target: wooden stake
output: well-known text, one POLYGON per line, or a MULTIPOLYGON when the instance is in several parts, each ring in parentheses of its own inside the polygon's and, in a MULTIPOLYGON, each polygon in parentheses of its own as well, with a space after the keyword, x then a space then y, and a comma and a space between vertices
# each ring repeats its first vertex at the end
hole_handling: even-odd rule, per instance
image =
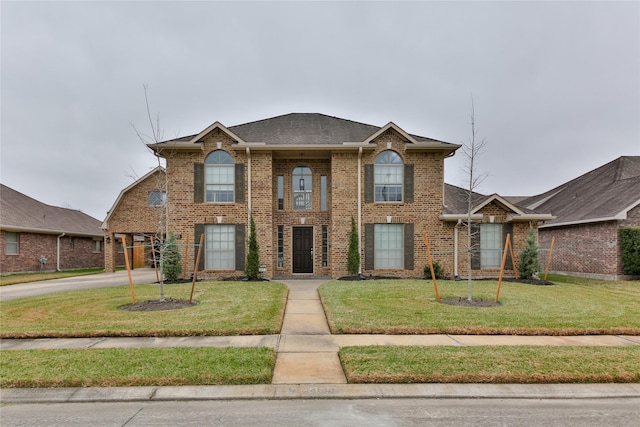
POLYGON ((195 285, 197 279, 197 275, 198 267, 200 262, 202 249, 203 247, 204 235, 203 233, 200 237, 200 241, 197 255, 196 259, 196 263, 194 267, 194 271, 193 275, 191 292, 190 296, 189 303, 192 303, 192 301, 195 285))
POLYGON ((552 257, 553 247, 554 249, 555 236, 553 236, 551 242, 550 250, 549 253, 546 266, 544 278, 545 282, 547 279, 547 277, 550 266, 551 261, 552 257))
MULTIPOLYGON (((506 237, 505 246, 505 250, 504 248, 503 254, 500 272, 499 274, 499 278, 495 302, 499 302, 499 297, 503 275, 504 269, 506 264, 507 252, 511 247, 510 240, 510 233, 508 233, 506 237)), ((511 250, 512 258, 512 262, 513 260, 513 253, 511 250)))
POLYGON ((511 239, 507 239, 509 240, 509 247, 510 253, 512 260, 512 262, 514 273, 515 276, 518 277, 518 272, 516 264, 516 260, 514 256, 513 247, 513 246, 511 243, 511 239))
POLYGON ((184 245, 185 249, 184 259, 183 266, 183 280, 186 280, 187 266, 188 251, 189 246, 188 244, 189 240, 188 237, 189 237, 188 233, 185 233, 186 237, 184 241, 188 243, 184 245))
POLYGON ((434 271, 432 258, 431 255, 430 248, 428 240, 426 233, 425 234, 424 239, 427 251, 428 260, 431 274, 434 285, 434 288, 437 302, 440 303, 440 297, 437 285, 437 282, 434 271))
POLYGON ((124 236, 122 236, 122 243, 124 250, 125 263, 128 275, 129 282, 131 294, 132 296, 132 304, 136 304, 136 300, 133 285, 129 259, 126 245, 126 241, 124 236))

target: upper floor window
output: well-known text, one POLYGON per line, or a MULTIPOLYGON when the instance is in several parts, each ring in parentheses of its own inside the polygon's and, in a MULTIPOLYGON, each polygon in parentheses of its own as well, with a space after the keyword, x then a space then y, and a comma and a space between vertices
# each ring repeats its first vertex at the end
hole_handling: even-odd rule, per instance
POLYGON ((292 185, 293 191, 293 204, 294 210, 312 210, 312 173, 309 167, 299 166, 294 169, 292 176, 293 181, 292 185))
POLYGON ((232 158, 229 154, 222 150, 217 150, 210 153, 205 160, 205 191, 206 193, 205 202, 234 202, 234 163, 232 158))
POLYGON ((404 164, 401 158, 395 151, 387 150, 380 153, 375 160, 374 176, 375 198, 375 202, 401 202, 403 199, 403 186, 404 164))
POLYGON ((149 206, 165 206, 166 204, 166 192, 162 191, 152 191, 150 192, 149 193, 149 206))

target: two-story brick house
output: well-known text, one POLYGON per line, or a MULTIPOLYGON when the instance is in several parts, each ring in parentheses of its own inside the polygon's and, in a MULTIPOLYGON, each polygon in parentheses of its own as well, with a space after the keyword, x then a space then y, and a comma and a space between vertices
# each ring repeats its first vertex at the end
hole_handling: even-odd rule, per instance
MULTIPOLYGON (((352 216, 358 224, 362 274, 404 277, 420 277, 427 262, 424 238, 427 234, 435 258, 449 275, 467 273, 466 260, 456 255, 465 247, 464 234, 459 232, 467 205, 456 200, 464 191, 444 184, 444 162, 461 146, 408 133, 393 123, 380 127, 319 114, 289 114, 227 128, 217 121, 198 134, 149 145, 155 152, 166 159, 169 229, 182 237, 182 243, 195 244, 204 234, 204 251, 199 267, 205 277, 217 278, 241 275, 245 265, 250 215, 255 219, 261 262, 266 268, 264 277, 339 277, 347 275, 347 255, 352 216)), ((552 218, 516 206, 497 196, 475 195, 472 214, 475 222, 488 224, 479 235, 490 244, 483 249, 494 254, 471 266, 476 275, 495 275, 500 267, 496 263, 504 230, 509 230, 517 241, 523 241, 530 223, 552 218)), ((131 242, 154 229, 147 218, 116 202, 104 225, 108 242, 115 242, 121 233, 131 242), (134 222, 139 218, 142 223, 124 230, 117 218, 119 211, 128 211, 122 217, 134 222)), ((115 244, 107 243, 107 270, 114 268, 117 251, 115 244)), ((144 188, 137 197, 145 201, 160 188, 144 188)), ((189 266, 195 265, 195 247, 187 254, 189 266)))

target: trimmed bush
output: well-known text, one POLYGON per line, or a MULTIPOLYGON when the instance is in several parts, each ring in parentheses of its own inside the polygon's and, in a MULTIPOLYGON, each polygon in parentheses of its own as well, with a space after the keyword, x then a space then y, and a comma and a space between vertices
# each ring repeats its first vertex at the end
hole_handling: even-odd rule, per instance
MULTIPOLYGON (((433 262, 433 266, 435 277, 436 279, 440 279, 444 278, 444 271, 440 264, 437 262, 433 262)), ((432 279, 429 265, 427 263, 424 268, 424 275, 425 279, 432 279)))
POLYGON ((259 268, 260 264, 259 255, 259 246, 257 242, 256 232, 255 227, 255 223, 253 218, 251 215, 250 222, 250 233, 248 247, 248 252, 245 273, 249 280, 257 280, 259 275, 259 268))
POLYGON ((351 216, 351 231, 349 240, 348 255, 348 260, 347 269, 349 274, 353 276, 359 274, 360 262, 360 256, 359 249, 358 234, 355 220, 353 216, 351 216))
POLYGON ((627 227, 619 229, 619 245, 622 261, 622 267, 625 273, 629 275, 640 275, 640 227, 627 227))
POLYGON ((518 267, 520 279, 529 279, 540 270, 540 267, 538 257, 538 247, 536 243, 536 234, 533 228, 530 227, 526 238, 526 246, 520 254, 519 265, 518 267))
POLYGON ((163 272, 166 279, 170 281, 178 280, 182 272, 181 257, 173 232, 170 232, 165 244, 163 255, 163 272))

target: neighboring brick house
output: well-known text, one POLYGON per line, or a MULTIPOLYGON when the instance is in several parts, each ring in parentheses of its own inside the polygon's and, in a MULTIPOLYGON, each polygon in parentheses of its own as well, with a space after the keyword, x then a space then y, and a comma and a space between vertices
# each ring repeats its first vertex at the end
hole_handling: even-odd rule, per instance
POLYGON ((550 272, 604 279, 620 279, 626 277, 622 268, 620 249, 618 243, 618 231, 621 227, 632 226, 640 226, 640 156, 623 156, 540 195, 523 200, 520 204, 527 207, 552 213, 556 218, 540 227, 539 232, 540 247, 547 251, 551 249, 551 239, 555 237, 551 260, 550 272))
MULTIPOLYGON (((455 201, 460 190, 444 184, 444 161, 461 146, 407 133, 392 122, 380 127, 319 114, 289 114, 227 128, 217 121, 198 134, 148 145, 166 160, 169 229, 182 238, 181 244, 198 243, 201 235, 205 236, 204 254, 198 268, 206 278, 241 276, 245 266, 250 214, 254 216, 264 277, 339 277, 347 275, 347 255, 352 216, 356 221, 360 239, 362 275, 412 277, 422 276, 427 260, 424 238, 426 232, 435 258, 450 276, 467 274, 466 259, 455 254, 467 247, 465 237, 459 231, 467 207, 455 201)), ((474 220, 481 222, 485 242, 482 260, 473 263, 474 276, 497 275, 496 256, 502 246, 501 239, 504 232, 513 229, 515 238, 522 240, 529 223, 551 219, 551 215, 542 215, 518 207, 497 196, 479 196, 472 210, 474 220)), ((107 270, 116 264, 114 243, 121 234, 131 241, 152 231, 155 219, 146 217, 148 194, 159 189, 142 179, 124 191, 139 203, 136 208, 119 198, 104 224, 107 238, 107 270)), ((186 262, 191 269, 196 261, 193 246, 186 262)))
POLYGON ((77 210, 46 205, 4 185, 0 185, 0 244, 2 248, 0 258, 0 274, 104 267, 103 243, 103 233, 100 227, 100 221, 77 210))

